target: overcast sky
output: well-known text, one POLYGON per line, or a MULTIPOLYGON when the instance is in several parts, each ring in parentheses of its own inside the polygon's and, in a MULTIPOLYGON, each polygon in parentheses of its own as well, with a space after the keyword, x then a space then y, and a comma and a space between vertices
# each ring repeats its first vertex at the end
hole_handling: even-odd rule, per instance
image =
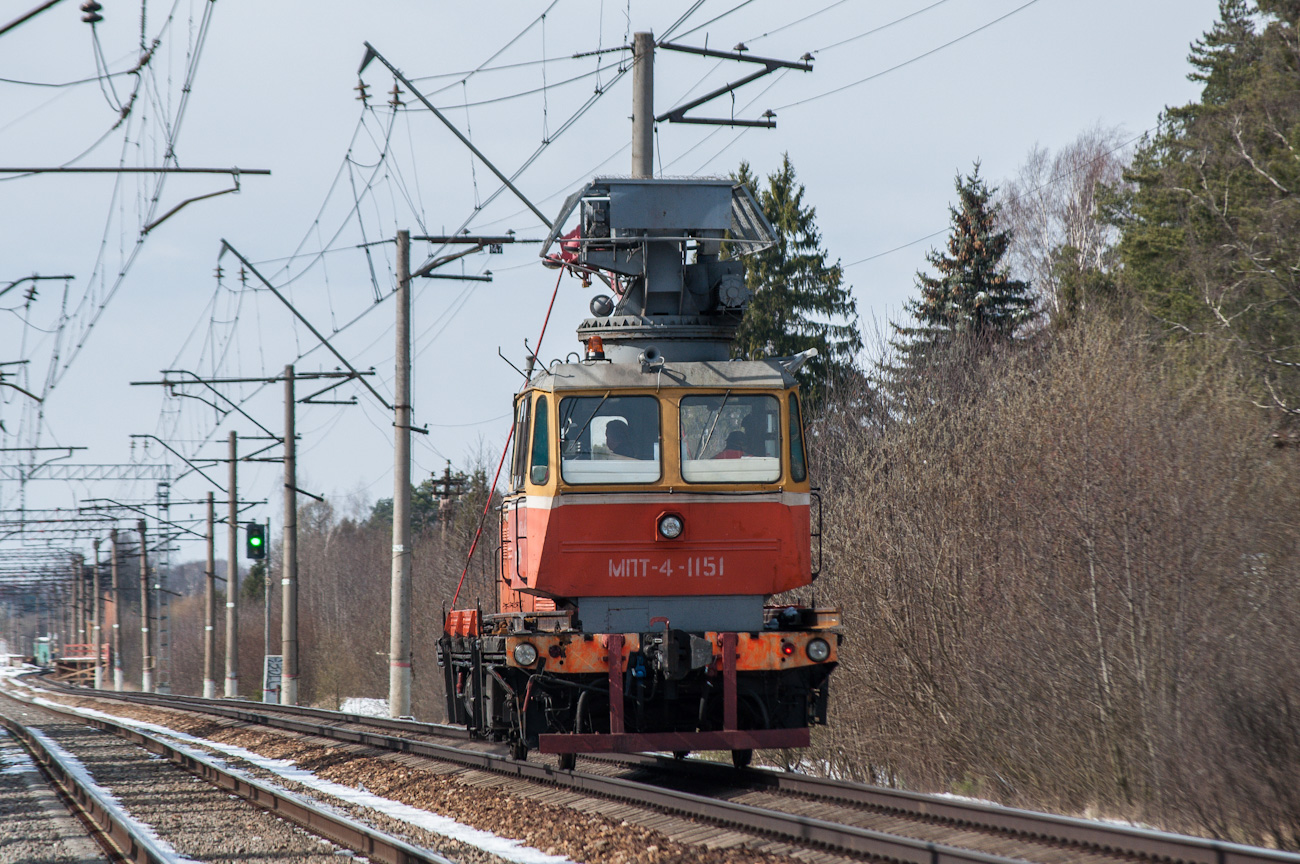
MULTIPOLYGON (((97 41, 68 0, 0 37, 0 166, 157 166, 172 147, 180 166, 271 170, 239 178, 240 191, 190 203, 141 237, 141 228, 188 199, 233 187, 230 175, 172 175, 160 188, 154 175, 0 175, 0 288, 30 274, 74 276, 70 282, 22 283, 0 299, 0 361, 31 360, 12 380, 46 398, 39 419, 34 401, 0 388, 0 446, 85 446, 74 462, 113 463, 171 458, 158 444, 131 446, 130 433, 157 434, 187 456, 224 456, 226 433, 261 434, 250 420, 129 382, 159 379, 163 368, 232 377, 332 369, 338 364, 252 276, 242 285, 233 255, 218 258, 223 237, 284 292, 354 365, 375 368, 374 386, 392 401, 393 303, 393 249, 395 231, 545 234, 538 219, 496 181, 435 117, 406 93, 397 112, 386 103, 394 80, 378 60, 365 69, 369 108, 355 99, 365 40, 409 77, 508 175, 538 154, 516 183, 548 216, 593 174, 629 172, 630 84, 625 51, 571 56, 625 45, 632 31, 668 32, 682 43, 792 60, 812 52, 814 71, 773 73, 692 113, 750 118, 775 110, 776 130, 661 124, 655 165, 668 175, 729 173, 746 159, 761 175, 790 154, 831 255, 843 262, 866 330, 898 316, 926 254, 947 224, 954 176, 979 160, 992 183, 1013 175, 1031 147, 1061 148, 1089 126, 1120 127, 1130 139, 1153 127, 1162 109, 1196 98, 1185 55, 1217 15, 1213 0, 822 0, 800 4, 767 0, 443 4, 176 0, 175 5, 107 3, 97 41), (142 29, 158 46, 138 75, 142 29)), ((426 280, 416 286, 414 411, 431 434, 416 437, 414 478, 498 457, 518 376, 496 353, 522 365, 523 341, 535 342, 557 274, 538 265, 535 246, 520 245, 444 267, 442 273, 493 274, 493 282, 426 280)), ((300 485, 347 510, 392 495, 392 417, 362 388, 349 384, 336 393, 359 398, 356 406, 299 406, 300 485)), ((662 50, 656 54, 656 112, 748 74, 754 66, 662 50)), ((69 507, 89 497, 153 498, 154 483, 30 483, 27 506, 69 507)), ((574 332, 594 291, 565 276, 541 353, 548 360, 579 348, 574 332)), ((249 515, 280 524, 278 464, 243 467, 241 497, 269 500, 249 515)), ((281 388, 225 387, 261 425, 281 429, 281 388)), ((176 499, 198 498, 212 487, 192 473, 171 492, 176 499)), ((18 484, 0 481, 0 507, 18 506, 18 484)), ((178 559, 201 556, 199 544, 186 543, 178 559)), ((7 19, 37 2, 9 4, 7 19)), ((417 242, 416 265, 434 249, 417 242)))

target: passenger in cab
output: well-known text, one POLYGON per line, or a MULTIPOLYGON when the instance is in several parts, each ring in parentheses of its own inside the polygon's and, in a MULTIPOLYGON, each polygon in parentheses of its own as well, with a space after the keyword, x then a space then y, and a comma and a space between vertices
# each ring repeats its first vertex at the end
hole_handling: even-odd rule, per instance
POLYGON ((717 459, 739 459, 752 454, 747 451, 747 436, 745 432, 740 430, 735 430, 728 435, 725 448, 712 458, 717 459))

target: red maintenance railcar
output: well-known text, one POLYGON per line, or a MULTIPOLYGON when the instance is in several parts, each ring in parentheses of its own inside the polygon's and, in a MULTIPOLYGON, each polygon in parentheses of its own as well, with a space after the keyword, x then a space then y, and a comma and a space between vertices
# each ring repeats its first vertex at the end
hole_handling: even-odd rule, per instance
POLYGON ((770 243, 771 230, 745 189, 725 180, 602 179, 570 198, 555 225, 577 214, 579 223, 548 261, 586 275, 601 272, 616 296, 597 296, 578 333, 586 348, 582 360, 550 365, 517 393, 509 490, 501 510, 497 609, 452 611, 437 650, 445 675, 448 717, 487 738, 510 742, 521 759, 530 748, 558 755, 566 768, 583 752, 730 750, 737 765, 747 764, 754 749, 807 747, 810 727, 827 721, 828 684, 840 637, 838 611, 770 599, 812 585, 819 558, 820 501, 809 483, 802 411, 794 373, 806 357, 745 361, 728 360, 729 346, 749 297, 738 256, 770 243))

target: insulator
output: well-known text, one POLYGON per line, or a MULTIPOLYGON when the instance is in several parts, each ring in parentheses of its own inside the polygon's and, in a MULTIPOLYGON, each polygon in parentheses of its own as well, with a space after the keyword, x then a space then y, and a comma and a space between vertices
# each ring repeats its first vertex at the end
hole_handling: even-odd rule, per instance
POLYGON ((93 24, 103 20, 103 16, 98 14, 103 9, 102 5, 94 0, 88 0, 80 6, 80 10, 84 13, 82 20, 83 22, 93 24))
POLYGON ((403 92, 395 82, 393 88, 390 92, 391 98, 388 104, 395 108, 405 104, 400 98, 404 91, 403 92))
POLYGON ((363 104, 368 105, 368 85, 363 81, 359 81, 358 85, 354 88, 359 94, 356 99, 363 102, 363 104))
POLYGON ((82 21, 85 23, 95 24, 103 20, 103 16, 93 12, 83 16, 82 21))

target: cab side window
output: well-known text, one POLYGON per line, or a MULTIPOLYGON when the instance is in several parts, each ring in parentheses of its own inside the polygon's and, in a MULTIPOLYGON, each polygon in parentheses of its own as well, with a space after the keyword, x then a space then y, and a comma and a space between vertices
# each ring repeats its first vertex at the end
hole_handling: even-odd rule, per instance
POLYGON ((536 485, 541 485, 547 483, 549 479, 549 455, 550 451, 549 434, 548 399, 544 396, 539 396, 537 400, 533 425, 533 431, 530 474, 529 480, 536 485))
POLYGON ((806 453, 804 448, 800 407, 798 397, 792 392, 789 398, 790 443, 791 461, 790 465, 791 479, 795 482, 803 482, 807 477, 806 453))
POLYGON ((513 436, 513 450, 511 464, 511 489, 517 491, 523 488, 526 462, 528 451, 529 411, 531 404, 531 393, 517 398, 515 405, 515 424, 513 436))

